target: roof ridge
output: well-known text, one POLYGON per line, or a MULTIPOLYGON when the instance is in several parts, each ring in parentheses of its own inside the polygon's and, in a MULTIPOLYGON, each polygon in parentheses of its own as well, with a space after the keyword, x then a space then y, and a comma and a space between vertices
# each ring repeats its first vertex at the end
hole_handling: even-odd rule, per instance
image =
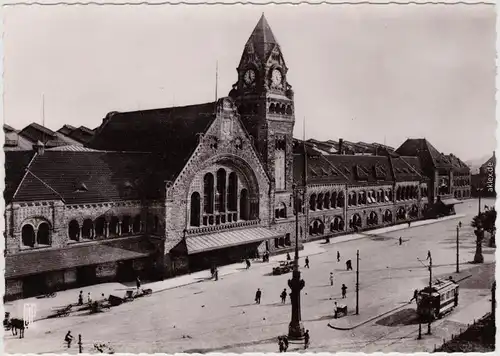
POLYGON ((14 199, 20 188, 25 179, 27 174, 28 174, 30 166, 31 166, 34 160, 37 156, 38 154, 35 152, 33 156, 27 166, 26 166, 24 174, 15 191, 13 195, 11 200, 15 200, 14 199))

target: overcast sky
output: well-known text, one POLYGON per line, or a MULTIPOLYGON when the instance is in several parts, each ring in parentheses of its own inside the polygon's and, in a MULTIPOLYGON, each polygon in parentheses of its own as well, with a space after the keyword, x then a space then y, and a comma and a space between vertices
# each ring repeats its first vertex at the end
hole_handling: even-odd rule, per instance
POLYGON ((295 137, 302 137, 302 120, 306 116, 306 136, 322 140, 343 138, 352 141, 378 142, 397 147, 407 138, 425 137, 439 150, 445 153, 453 152, 465 160, 490 154, 495 149, 495 14, 493 5, 465 6, 461 5, 389 6, 360 5, 356 6, 281 6, 110 6, 8 7, 4 9, 4 109, 6 123, 19 129, 32 122, 41 122, 42 92, 45 97, 45 125, 56 131, 64 124, 96 128, 108 111, 122 111, 194 104, 212 101, 215 95, 215 63, 219 63, 219 96, 227 95, 237 77, 236 69, 244 46, 263 11, 281 47, 289 70, 287 78, 295 91, 296 120, 295 137))

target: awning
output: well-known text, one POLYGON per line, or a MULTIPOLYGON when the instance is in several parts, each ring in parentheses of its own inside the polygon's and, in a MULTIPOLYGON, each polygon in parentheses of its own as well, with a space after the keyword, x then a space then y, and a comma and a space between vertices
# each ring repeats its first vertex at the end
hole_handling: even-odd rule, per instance
POLYGON ((105 242, 80 245, 76 244, 67 248, 59 249, 35 250, 28 251, 6 256, 5 261, 5 278, 14 278, 46 272, 62 270, 81 266, 94 265, 125 260, 135 259, 149 256, 151 252, 126 249, 115 244, 111 245, 105 242))
POLYGON ((187 251, 190 255, 203 252, 240 245, 248 244, 265 240, 283 235, 279 233, 262 227, 258 227, 256 228, 251 228, 220 232, 216 232, 208 235, 195 236, 186 238, 187 251))
POLYGON ((452 199, 446 199, 442 200, 443 204, 448 205, 462 204, 463 202, 456 199, 450 198, 452 199))

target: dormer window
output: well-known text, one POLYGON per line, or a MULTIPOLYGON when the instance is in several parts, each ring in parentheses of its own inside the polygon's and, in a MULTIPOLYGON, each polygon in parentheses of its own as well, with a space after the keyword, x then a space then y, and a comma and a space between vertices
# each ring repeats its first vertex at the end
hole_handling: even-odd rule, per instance
POLYGON ((87 186, 82 182, 80 182, 76 184, 76 187, 75 192, 79 193, 80 192, 87 192, 88 190, 87 186))

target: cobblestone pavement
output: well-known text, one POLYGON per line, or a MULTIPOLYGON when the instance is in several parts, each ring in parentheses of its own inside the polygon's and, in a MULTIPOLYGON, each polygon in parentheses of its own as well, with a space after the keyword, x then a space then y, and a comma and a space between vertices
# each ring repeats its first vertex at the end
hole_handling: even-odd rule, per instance
MULTIPOLYGON (((310 269, 304 269, 301 261, 302 276, 306 284, 302 294, 302 320, 311 335, 311 348, 307 351, 396 351, 431 351, 433 347, 488 311, 490 281, 494 276, 494 249, 484 248, 485 264, 480 266, 469 264, 474 255, 474 236, 469 223, 477 208, 477 202, 469 201, 456 208, 458 214, 467 214, 461 219, 463 226, 460 236, 461 276, 473 275, 461 283, 460 305, 453 313, 432 324, 432 336, 424 335, 422 340, 416 340, 418 325, 414 321, 415 304, 407 304, 414 289, 424 287, 428 282, 428 271, 416 258, 425 260, 428 250, 432 251, 435 277, 446 277, 455 271, 455 235, 456 219, 339 243, 319 244, 326 252, 310 256, 310 269), (345 270, 346 258, 354 261, 358 248, 360 252, 360 316, 351 315, 355 305, 355 272, 345 270), (348 286, 347 298, 340 302, 348 306, 350 314, 342 319, 332 320, 334 300, 340 300, 340 287, 344 283, 348 286), (328 323, 342 322, 354 325, 400 306, 397 310, 351 330, 341 331, 328 327, 328 323), (330 271, 335 275, 334 287, 330 286, 329 277, 330 271), (337 249, 341 255, 341 263, 336 262, 337 249), (400 236, 404 241, 401 247, 398 242, 400 236)), ((65 333, 70 329, 73 335, 81 334, 86 353, 94 342, 109 342, 116 352, 138 353, 143 352, 277 352, 276 336, 286 334, 290 317, 290 303, 281 304, 279 296, 291 275, 271 276, 271 264, 226 275, 216 282, 208 280, 171 289, 116 307, 97 315, 73 315, 62 318, 41 320, 31 324, 24 339, 20 340, 7 333, 5 337, 5 350, 9 353, 67 352, 62 342, 65 333), (256 306, 253 300, 257 287, 263 291, 262 304, 256 306)), ((291 344, 290 350, 303 350, 302 344, 291 344)), ((75 345, 68 352, 77 352, 75 345)))

